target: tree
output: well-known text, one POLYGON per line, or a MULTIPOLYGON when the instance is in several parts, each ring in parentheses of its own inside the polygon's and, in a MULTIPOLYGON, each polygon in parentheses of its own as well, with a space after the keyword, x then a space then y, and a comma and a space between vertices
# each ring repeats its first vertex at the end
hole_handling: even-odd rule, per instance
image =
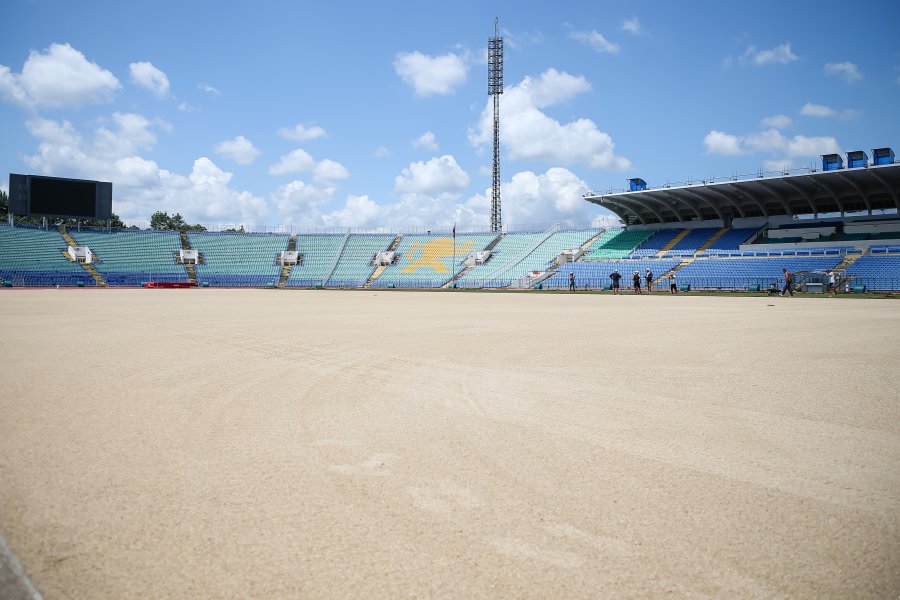
POLYGON ((0 190, 0 215, 4 220, 7 216, 9 211, 9 202, 7 193, 3 190, 0 190))
POLYGON ((150 225, 151 229, 164 230, 187 231, 206 231, 206 228, 199 224, 191 225, 185 222, 183 217, 178 213, 170 217, 167 212, 157 211, 151 216, 150 225))

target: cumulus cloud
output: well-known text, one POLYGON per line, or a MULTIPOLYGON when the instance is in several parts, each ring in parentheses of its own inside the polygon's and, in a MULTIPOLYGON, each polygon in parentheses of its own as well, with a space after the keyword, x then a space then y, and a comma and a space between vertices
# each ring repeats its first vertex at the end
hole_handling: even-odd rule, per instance
POLYGON ((422 194, 439 197, 450 197, 460 192, 470 184, 470 178, 460 166, 452 155, 444 155, 439 157, 435 157, 426 162, 420 161, 412 163, 395 178, 395 191, 422 194))
POLYGON ((326 136, 326 132, 322 127, 316 126, 307 127, 301 124, 298 124, 289 128, 285 127, 278 130, 278 135, 283 138, 294 141, 306 141, 326 136))
MULTIPOLYGON (((594 205, 586 202, 582 196, 591 190, 581 178, 565 168, 554 167, 541 174, 528 171, 516 173, 511 180, 501 185, 501 196, 503 200, 504 223, 523 225, 546 224, 558 222, 568 225, 585 225, 596 215, 598 208, 594 205)), ((490 206, 491 190, 487 188, 483 193, 470 200, 472 205, 490 206)))
POLYGON ((432 56, 417 51, 409 53, 397 53, 393 65, 396 73, 406 84, 411 86, 417 95, 425 97, 435 95, 447 95, 452 93, 466 81, 468 67, 465 55, 450 53, 438 56, 432 56))
POLYGON ((789 138, 775 128, 744 136, 739 136, 715 130, 709 132, 704 139, 704 145, 709 154, 733 155, 757 152, 762 152, 778 155, 778 161, 784 163, 788 158, 805 157, 812 157, 824 154, 840 152, 840 145, 834 137, 828 136, 812 136, 796 135, 789 138))
POLYGON ((741 139, 737 136, 716 130, 712 130, 704 137, 704 143, 707 153, 711 154, 728 155, 738 155, 745 152, 741 147, 741 139))
POLYGON ((619 46, 609 41, 599 32, 593 30, 591 31, 570 31, 569 37, 590 47, 594 50, 599 53, 617 54, 619 51, 619 46))
POLYGON ((757 66, 762 66, 772 64, 787 64, 800 58, 792 52, 790 43, 784 43, 773 48, 761 50, 754 45, 750 45, 739 59, 742 64, 751 64, 757 66))
POLYGON ((282 175, 292 173, 296 173, 311 170, 315 165, 315 161, 309 153, 302 149, 296 149, 280 157, 279 162, 271 166, 268 171, 270 175, 282 175))
MULTIPOLYGON (((518 84, 506 89, 500 101, 503 120, 501 131, 501 141, 513 160, 536 160, 551 161, 562 165, 583 164, 595 168, 622 170, 630 168, 630 161, 615 154, 613 141, 608 134, 599 130, 593 121, 583 118, 564 124, 545 114, 543 110, 592 89, 584 77, 550 69, 537 77, 527 76, 518 84)), ((492 140, 492 105, 488 100, 477 125, 469 130, 469 142, 475 146, 489 144, 492 140)))
POLYGON ((207 157, 197 158, 186 176, 162 168, 154 161, 141 157, 140 152, 152 149, 156 140, 152 122, 140 115, 131 113, 115 113, 85 137, 68 122, 36 117, 27 121, 28 130, 39 142, 37 152, 24 158, 25 162, 34 172, 48 175, 112 181, 114 186, 114 211, 127 221, 148 221, 151 214, 156 211, 179 212, 189 221, 211 224, 220 223, 262 223, 269 211, 265 200, 248 192, 235 190, 229 186, 233 175, 223 170, 207 157))
POLYGON ((77 107, 111 101, 121 86, 117 78, 109 71, 86 59, 82 53, 69 45, 54 43, 43 52, 31 51, 20 74, 15 74, 7 66, 0 66, 0 95, 10 101, 26 107, 77 107))
POLYGON ((132 82, 141 87, 150 91, 159 98, 167 98, 169 95, 170 85, 167 75, 162 71, 149 62, 138 62, 129 64, 129 68, 132 82))
POLYGON ((342 164, 330 159, 324 159, 316 164, 312 169, 314 180, 320 183, 333 185, 338 182, 346 179, 350 177, 350 173, 342 164))
POLYGON ((783 129, 789 126, 792 122, 791 118, 782 114, 771 116, 762 119, 761 123, 765 127, 770 128, 783 129))
POLYGON ((642 29, 638 17, 632 17, 634 18, 624 20, 622 27, 622 30, 630 33, 636 35, 642 35, 642 29))
POLYGON ((434 133, 428 130, 412 142, 414 148, 423 148, 430 151, 435 152, 438 150, 438 144, 434 133))
POLYGON ((232 139, 223 141, 215 145, 214 149, 216 153, 233 161, 241 165, 250 165, 261 153, 246 137, 240 135, 232 139))
POLYGON ((849 84, 853 84, 863 79, 863 75, 856 64, 848 61, 838 63, 826 63, 824 66, 824 73, 828 76, 835 76, 840 78, 849 84))

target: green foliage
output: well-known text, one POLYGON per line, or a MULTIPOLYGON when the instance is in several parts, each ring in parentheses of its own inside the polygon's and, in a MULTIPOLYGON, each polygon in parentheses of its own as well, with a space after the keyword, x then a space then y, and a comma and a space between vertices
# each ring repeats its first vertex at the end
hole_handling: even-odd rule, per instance
POLYGON ((188 231, 206 231, 205 227, 199 224, 191 225, 185 222, 181 214, 176 212, 172 217, 167 212, 157 211, 151 216, 150 225, 150 229, 161 230, 188 231))

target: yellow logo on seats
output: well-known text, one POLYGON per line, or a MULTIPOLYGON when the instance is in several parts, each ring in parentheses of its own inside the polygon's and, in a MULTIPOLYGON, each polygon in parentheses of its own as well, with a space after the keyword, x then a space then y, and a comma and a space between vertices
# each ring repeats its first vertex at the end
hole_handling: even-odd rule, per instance
MULTIPOLYGON (((449 273, 444 259, 453 258, 454 254, 453 238, 436 238, 423 244, 415 242, 407 255, 410 264, 401 269, 400 273, 414 273, 422 267, 431 267, 436 273, 449 273)), ((474 244, 471 240, 463 243, 458 243, 455 248, 457 257, 464 257, 471 251, 474 244)))

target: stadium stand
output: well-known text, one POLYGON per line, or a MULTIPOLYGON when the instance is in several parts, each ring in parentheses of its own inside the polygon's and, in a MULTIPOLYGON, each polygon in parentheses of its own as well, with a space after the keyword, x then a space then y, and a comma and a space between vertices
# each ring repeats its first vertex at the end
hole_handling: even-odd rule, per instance
MULTIPOLYGON (((676 259, 661 259, 659 260, 628 260, 579 262, 562 265, 556 274, 542 282, 543 289, 568 289, 569 285, 568 280, 570 271, 575 274, 576 288, 581 289, 603 289, 610 285, 611 281, 609 276, 614 270, 618 270, 622 277, 621 285, 623 289, 632 287, 632 278, 634 271, 638 271, 641 276, 642 285, 644 285, 644 277, 647 267, 652 271, 655 282, 682 262, 676 259)), ((661 281, 654 289, 664 287, 668 285, 661 281)))
POLYGON ((464 261, 472 252, 481 251, 497 238, 497 234, 461 234, 456 236, 455 249, 453 236, 426 234, 410 234, 404 236, 395 250, 398 257, 395 263, 387 267, 378 278, 373 281, 372 287, 410 287, 435 288, 445 285, 465 268, 464 261))
POLYGON ((666 253, 673 256, 690 256, 697 252, 718 230, 718 228, 699 228, 693 229, 666 253))
POLYGON ((188 282, 187 272, 182 264, 176 262, 176 252, 182 247, 179 231, 165 231, 115 230, 109 232, 102 230, 83 230, 79 232, 70 230, 69 234, 79 245, 86 246, 94 253, 95 261, 91 264, 103 277, 108 286, 139 286, 146 282, 188 282))
POLYGON ((11 283, 15 286, 95 286, 95 281, 80 264, 68 260, 64 253, 68 245, 58 230, 44 230, 27 226, 11 227, 0 224, 0 278, 11 283))
POLYGON ((348 234, 322 234, 320 235, 298 235, 296 239, 296 248, 301 258, 300 263, 294 266, 286 283, 286 287, 312 287, 324 285, 324 280, 336 264, 340 256, 341 249, 348 239, 348 234))
POLYGON ((349 237, 332 272, 324 283, 330 287, 362 287, 376 268, 372 261, 377 252, 386 250, 396 237, 391 234, 354 234, 349 237))
POLYGON ((289 235, 283 234, 188 232, 188 237, 191 247, 200 253, 200 262, 196 267, 197 283, 215 286, 246 287, 257 287, 269 285, 277 285, 281 269, 275 257, 288 247, 289 235))
POLYGON ((457 280, 457 287, 488 287, 493 288, 509 286, 524 278, 532 271, 546 271, 550 266, 550 262, 564 250, 579 247, 597 234, 597 230, 577 230, 536 233, 515 233, 504 236, 494 249, 495 255, 486 263, 476 266, 457 280))
POLYGON ((656 232, 639 246, 632 252, 632 257, 650 257, 655 256, 665 248, 684 230, 680 229, 664 229, 656 232))
POLYGON ((739 246, 747 242, 749 238, 755 234, 757 230, 754 228, 731 228, 711 244, 705 251, 710 254, 729 252, 739 252, 739 246))
POLYGON ((865 285, 868 290, 891 291, 900 291, 900 255, 877 255, 869 254, 858 259, 845 271, 845 275, 852 276, 851 283, 855 285, 865 285))
POLYGON ((623 258, 629 255, 640 245, 655 233, 651 230, 641 230, 609 229, 590 246, 589 257, 593 259, 614 259, 623 258))
POLYGON ((840 262, 841 256, 814 256, 774 258, 738 258, 698 259, 682 267, 677 274, 679 283, 684 284, 690 283, 693 288, 704 289, 745 289, 750 286, 760 285, 767 288, 773 281, 779 288, 783 282, 783 268, 793 273, 808 271, 824 271, 835 267, 840 262))

